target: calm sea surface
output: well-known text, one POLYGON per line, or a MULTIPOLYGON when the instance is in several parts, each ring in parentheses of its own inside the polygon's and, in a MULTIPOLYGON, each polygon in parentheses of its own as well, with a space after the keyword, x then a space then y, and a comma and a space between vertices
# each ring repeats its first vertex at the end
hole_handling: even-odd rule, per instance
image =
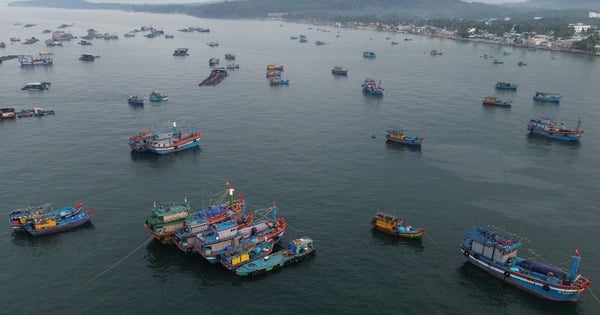
POLYGON ((94 209, 93 224, 70 232, 37 238, 12 234, 8 223, 0 224, 2 314, 154 314, 165 313, 370 314, 599 314, 600 253, 597 242, 600 237, 600 103, 600 58, 439 39, 387 33, 265 21, 209 20, 177 15, 1 7, 0 12, 0 40, 8 43, 0 55, 36 54, 44 48, 55 52, 55 65, 22 69, 14 59, 0 64, 0 107, 54 109, 57 115, 0 122, 0 217, 6 218, 10 209, 48 201, 59 207, 81 202, 94 209), (175 248, 149 241, 143 225, 154 200, 188 200, 198 209, 226 185, 229 180, 244 197, 252 210, 267 207, 276 201, 290 226, 282 242, 305 235, 316 239, 319 254, 313 259, 255 280, 237 279, 220 267, 181 253, 175 248), (526 244, 519 254, 568 268, 576 247, 582 252, 581 272, 595 283, 578 304, 549 303, 505 284, 466 263, 457 246, 466 230, 477 224, 494 225, 519 234, 526 244), (203 133, 201 148, 166 156, 131 155, 127 138, 142 129, 167 127, 172 119, 182 126, 194 124, 203 133), (557 117, 574 125, 580 116, 585 133, 580 144, 572 145, 526 135, 527 120, 541 116, 557 117), (373 232, 368 225, 374 212, 382 209, 404 216, 410 224, 426 227, 428 235, 422 242, 409 242, 373 232), (65 30, 80 37, 89 28, 120 35, 119 40, 93 40, 93 46, 81 47, 74 40, 61 47, 45 48, 43 29, 55 29, 63 23, 75 25, 65 30), (208 58, 224 58, 224 53, 235 53, 240 67, 215 87, 197 87, 209 73, 208 58), (426 138, 422 151, 385 143, 385 130, 394 125, 426 138), (128 95, 147 95, 155 88, 170 96, 169 102, 137 108, 127 105, 128 95), (290 86, 270 87, 265 79, 265 66, 272 63, 283 64, 290 86), (144 25, 153 26, 176 38, 124 38, 122 34, 144 25), (386 93, 383 98, 364 97, 359 86, 366 76, 381 80, 386 93), (536 90, 556 91, 565 96, 559 106, 534 104, 531 98, 536 90), (512 109, 490 108, 480 105, 485 95, 514 100, 512 109), (23 84, 34 81, 52 81, 49 91, 21 92, 23 84), (502 93, 493 88, 497 80, 519 83, 519 91, 502 93), (333 77, 329 71, 336 64, 350 69, 348 77, 333 77), (211 33, 183 33, 175 30, 189 26, 208 27, 211 33), (42 39, 34 45, 10 44, 9 37, 42 39), (83 52, 102 56, 91 64, 77 60, 83 52), (172 57, 177 47, 189 47, 189 57, 172 57), (500 56, 509 51, 501 66, 482 55, 500 56), (305 33, 310 41, 304 45, 288 37, 305 33), (365 49, 377 52, 376 60, 362 59, 365 49), (430 56, 430 49, 442 50, 443 56, 430 56), (220 47, 208 47, 209 41, 219 41, 220 47), (528 62, 528 67, 517 67, 517 61, 528 62), (37 24, 29 29, 15 23, 37 24), (317 39, 328 45, 315 46, 317 39))

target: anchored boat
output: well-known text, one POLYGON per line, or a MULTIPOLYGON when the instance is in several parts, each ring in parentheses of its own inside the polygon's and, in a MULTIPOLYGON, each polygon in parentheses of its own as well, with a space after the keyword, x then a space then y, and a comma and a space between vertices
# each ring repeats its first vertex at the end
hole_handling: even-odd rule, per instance
POLYGON ((149 96, 149 100, 152 102, 157 102, 168 101, 168 96, 164 95, 162 95, 159 91, 155 90, 151 92, 151 93, 149 96))
POLYGON ((546 300, 577 302, 592 283, 578 272, 581 257, 579 251, 575 251, 570 272, 548 264, 523 258, 517 256, 517 251, 522 244, 520 240, 503 232, 483 226, 477 226, 466 232, 464 240, 459 246, 460 250, 469 262, 499 279, 546 300))
POLYGON ((559 93, 541 92, 536 92, 533 98, 536 101, 543 102, 547 102, 558 103, 561 101, 562 97, 559 93))
POLYGON ((184 223, 190 212, 191 207, 185 199, 184 202, 159 202, 161 203, 154 202, 151 215, 147 217, 144 226, 147 231, 156 239, 160 241, 164 244, 169 244, 173 242, 172 237, 176 229, 183 227, 184 223))
POLYGON ((228 250, 220 256, 219 262, 228 270, 233 270, 245 264, 265 257, 272 252, 274 245, 274 240, 244 239, 241 243, 228 250))
POLYGON ((129 138, 129 144, 132 150, 138 152, 150 152, 158 154, 166 154, 200 146, 201 132, 194 129, 193 125, 190 133, 183 133, 181 129, 176 126, 176 121, 172 121, 173 125, 171 130, 163 132, 155 132, 151 129, 142 131, 140 133, 129 138))
POLYGON ((374 79, 368 78, 363 81, 362 85, 363 93, 374 96, 383 96, 383 92, 384 90, 381 86, 381 82, 380 80, 378 84, 374 79))
POLYGON ((511 90, 516 91, 518 86, 518 85, 513 83, 500 81, 496 83, 495 87, 496 89, 507 90, 511 90))
POLYGON ((393 128, 389 128, 387 132, 386 139, 388 141, 412 146, 416 146, 420 147, 425 139, 419 136, 415 137, 413 136, 409 136, 406 134, 407 130, 403 129, 393 128))
POLYGON ((482 103, 484 105, 491 105, 505 107, 511 107, 512 103, 513 102, 509 101, 502 100, 496 97, 485 97, 482 103))
POLYGON ((25 226, 30 222, 37 219, 52 218, 58 219, 67 218, 80 212, 83 208, 83 204, 79 203, 73 206, 70 206, 57 209, 53 209, 50 203, 45 204, 36 205, 25 208, 12 210, 9 214, 9 221, 14 231, 25 231, 25 226))
POLYGON ((554 139, 566 141, 579 141, 584 134, 584 130, 580 129, 581 125, 581 121, 579 118, 576 128, 573 129, 568 127, 563 123, 559 123, 555 120, 550 118, 545 118, 544 117, 537 119, 531 119, 527 125, 527 129, 530 134, 534 134, 543 136, 554 139))
POLYGON ((332 70, 331 71, 332 74, 335 75, 343 76, 347 76, 348 72, 348 70, 339 66, 334 66, 332 70))
POLYGON ((246 263, 235 270, 235 273, 240 276, 251 276, 256 275, 270 271, 276 270, 285 266, 296 263, 316 254, 316 249, 313 240, 307 237, 295 239, 288 244, 288 248, 263 257, 263 259, 257 259, 251 262, 246 263))
POLYGON ((31 83, 27 83, 21 90, 34 91, 39 91, 48 90, 51 84, 50 82, 35 82, 31 83))
POLYGON ((70 216, 62 218, 51 217, 39 219, 34 219, 28 222, 23 228, 32 235, 37 236, 61 232, 81 226, 89 222, 91 217, 93 214, 93 210, 85 212, 79 212, 70 216))
POLYGON ((406 224, 403 218, 388 213, 380 212, 376 212, 371 222, 374 229, 381 231, 385 233, 398 236, 403 238, 416 239, 422 239, 425 233, 425 229, 421 227, 415 227, 411 225, 406 224))

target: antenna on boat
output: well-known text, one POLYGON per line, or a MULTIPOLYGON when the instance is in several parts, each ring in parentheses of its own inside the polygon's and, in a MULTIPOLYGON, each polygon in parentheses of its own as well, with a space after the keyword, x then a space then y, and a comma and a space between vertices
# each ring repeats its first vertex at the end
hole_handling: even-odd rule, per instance
POLYGON ((233 195, 235 190, 232 186, 231 186, 229 181, 227 181, 226 184, 228 188, 229 202, 230 206, 233 207, 234 203, 233 195))
POLYGON ((575 254, 572 266, 570 276, 571 281, 574 281, 576 278, 579 265, 581 259, 579 250, 577 248, 575 251, 575 254))

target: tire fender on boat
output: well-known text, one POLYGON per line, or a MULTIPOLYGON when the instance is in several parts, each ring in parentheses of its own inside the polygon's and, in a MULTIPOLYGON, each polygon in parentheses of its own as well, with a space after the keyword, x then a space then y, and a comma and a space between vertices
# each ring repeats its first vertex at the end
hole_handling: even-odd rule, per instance
POLYGON ((510 277, 510 273, 507 271, 505 271, 504 274, 505 277, 508 278, 510 277))
POLYGON ((472 256, 476 259, 479 259, 480 258, 478 254, 476 254, 472 256))
POLYGON ((464 256, 468 257, 469 255, 469 251, 468 250, 464 250, 464 256))
POLYGON ((549 290, 549 286, 546 284, 545 285, 544 284, 542 288, 544 291, 548 291, 549 290))
POLYGON ((192 249, 188 248, 187 250, 186 248, 186 253, 189 254, 193 253, 192 252, 192 249))

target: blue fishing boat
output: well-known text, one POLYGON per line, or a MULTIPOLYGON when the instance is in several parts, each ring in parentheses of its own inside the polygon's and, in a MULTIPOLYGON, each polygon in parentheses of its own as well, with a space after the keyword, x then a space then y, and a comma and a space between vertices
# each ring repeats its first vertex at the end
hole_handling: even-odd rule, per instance
POLYGON ((138 105, 143 106, 144 104, 144 98, 139 97, 136 95, 132 96, 129 96, 128 100, 128 104, 133 105, 138 105))
POLYGON ((482 103, 484 105, 489 105, 505 107, 511 107, 512 103, 511 101, 502 100, 496 97, 491 97, 487 96, 489 97, 485 97, 482 103))
POLYGON ((44 56, 34 57, 31 55, 24 55, 19 57, 18 59, 21 65, 22 66, 26 66, 45 65, 52 65, 53 63, 53 57, 49 56, 44 56))
POLYGON ((580 140, 584 133, 584 131, 581 127, 581 121, 579 118, 576 128, 570 128, 565 125, 565 123, 559 123, 555 120, 550 118, 543 117, 538 119, 531 119, 527 125, 527 129, 530 134, 534 134, 544 136, 549 138, 554 139, 565 141, 571 141, 576 142, 580 140))
POLYGON ((168 96, 164 95, 162 95, 159 91, 155 90, 151 92, 151 93, 149 96, 149 100, 152 102, 157 102, 168 101, 168 96))
POLYGON ((291 240, 288 245, 288 248, 256 260, 252 262, 248 262, 236 269, 235 273, 240 276, 251 276, 256 275, 281 268, 288 265, 301 261, 308 257, 316 255, 316 249, 313 240, 307 237, 291 240))
POLYGON ((181 128, 177 127, 176 121, 172 121, 172 129, 162 132, 155 132, 151 129, 145 130, 129 138, 129 145, 132 150, 138 152, 149 152, 159 154, 166 154, 180 151, 200 146, 201 132, 194 129, 193 125, 190 133, 184 133, 181 128))
POLYGON ((363 53, 363 57, 366 58, 372 59, 376 58, 376 53, 372 51, 364 51, 363 53))
POLYGON ((198 253, 211 263, 217 263, 222 255, 236 245, 249 238, 255 243, 262 240, 272 240, 277 244, 286 230, 287 224, 284 218, 277 218, 277 207, 275 204, 273 207, 266 209, 274 215, 269 219, 254 216, 254 225, 242 228, 238 228, 238 223, 231 220, 216 224, 211 225, 207 232, 198 234, 195 241, 195 248, 198 253))
POLYGON ((347 76, 348 72, 348 70, 339 66, 334 66, 331 72, 333 75, 342 76, 347 76))
POLYGON ((89 222, 91 217, 93 214, 93 209, 86 212, 79 212, 73 215, 62 218, 50 217, 30 220, 23 228, 32 235, 37 236, 61 232, 81 226, 89 222))
POLYGON ((425 139, 419 136, 415 137, 413 136, 409 136, 405 133, 408 131, 404 129, 392 128, 387 129, 386 140, 388 141, 407 145, 420 147, 425 139))
POLYGON ((368 95, 375 96, 383 96, 383 92, 384 90, 381 86, 381 82, 380 80, 378 84, 374 79, 368 78, 363 81, 363 82, 361 86, 364 93, 368 95))
POLYGON ((518 86, 518 85, 513 83, 500 81, 496 83, 495 87, 496 89, 507 90, 511 90, 516 91, 518 86))
POLYGON ((228 250, 220 256, 219 263, 229 270, 233 270, 247 263, 260 259, 269 255, 273 250, 274 244, 274 240, 263 240, 250 238, 244 240, 239 244, 228 250))
POLYGON ((25 231, 25 227, 29 222, 46 218, 53 218, 58 219, 67 218, 80 212, 83 208, 83 204, 79 203, 73 206, 64 207, 57 209, 53 209, 50 203, 45 204, 36 205, 25 208, 12 210, 9 214, 9 221, 14 231, 25 231))
POLYGON ((459 246, 460 250, 470 263, 487 272, 496 278, 546 300, 577 302, 592 283, 578 272, 581 257, 579 251, 575 251, 570 273, 559 268, 545 263, 519 257, 517 252, 522 243, 518 238, 511 236, 507 233, 481 226, 477 226, 466 232, 464 240, 459 246))
POLYGON ((561 95, 557 93, 543 92, 536 92, 533 98, 535 101, 544 102, 549 102, 558 103, 561 101, 562 97, 561 95))
POLYGON ((50 82, 35 82, 31 83, 27 83, 23 88, 22 86, 21 90, 34 91, 39 91, 48 90, 51 84, 50 82))
POLYGON ((270 85, 289 85, 289 79, 282 79, 278 77, 272 77, 274 78, 270 78, 269 81, 270 85))

